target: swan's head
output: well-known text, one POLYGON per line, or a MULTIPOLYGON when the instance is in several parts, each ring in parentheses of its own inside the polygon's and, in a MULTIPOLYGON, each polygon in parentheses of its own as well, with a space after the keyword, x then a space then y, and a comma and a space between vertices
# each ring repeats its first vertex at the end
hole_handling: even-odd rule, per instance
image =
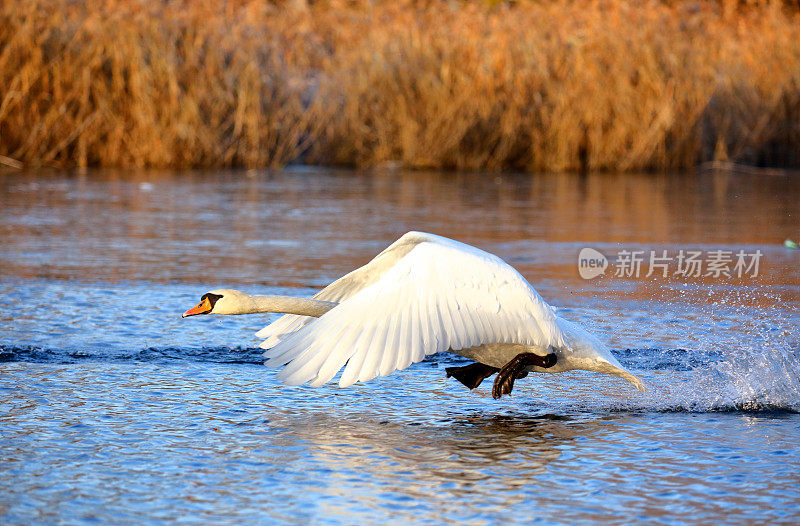
POLYGON ((208 292, 203 295, 199 304, 183 313, 182 317, 186 317, 203 314, 239 314, 247 311, 243 308, 250 305, 250 296, 243 292, 231 289, 217 289, 208 292))

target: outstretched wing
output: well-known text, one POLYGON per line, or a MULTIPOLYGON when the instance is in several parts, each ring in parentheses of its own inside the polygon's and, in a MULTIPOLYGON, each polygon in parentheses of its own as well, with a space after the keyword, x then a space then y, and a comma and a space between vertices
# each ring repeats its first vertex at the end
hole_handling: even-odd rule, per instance
MULTIPOLYGON (((402 236, 365 265, 343 276, 315 294, 312 298, 324 301, 335 302, 340 302, 378 280, 384 272, 393 266, 415 246, 423 242, 447 239, 435 235, 411 231, 402 236)), ((260 338, 265 338, 260 347, 266 349, 272 348, 288 334, 295 332, 316 319, 312 317, 288 314, 281 317, 255 334, 260 338)))
POLYGON ((286 365, 277 377, 288 384, 297 385, 307 382, 317 387, 329 381, 346 365, 339 384, 346 386, 405 368, 432 353, 490 343, 517 343, 544 347, 565 345, 565 335, 558 326, 554 312, 518 272, 497 257, 464 244, 441 237, 428 235, 426 239, 415 244, 372 282, 344 298, 338 306, 289 335, 265 353, 268 367, 286 365))

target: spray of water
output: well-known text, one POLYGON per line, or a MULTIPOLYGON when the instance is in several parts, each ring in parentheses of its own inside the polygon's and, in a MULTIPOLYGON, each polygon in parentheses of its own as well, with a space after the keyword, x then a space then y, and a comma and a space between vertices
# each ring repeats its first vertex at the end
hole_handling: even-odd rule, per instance
POLYGON ((691 294, 692 301, 681 306, 681 311, 687 313, 675 332, 691 345, 689 350, 650 349, 650 371, 643 372, 650 385, 650 392, 637 402, 650 409, 703 411, 714 410, 781 410, 800 411, 800 348, 797 331, 799 315, 795 309, 780 304, 764 289, 732 289, 706 291, 705 301, 697 302, 697 290, 687 290, 687 296, 691 294), (680 358, 668 367, 661 367, 658 362, 671 355, 680 358))

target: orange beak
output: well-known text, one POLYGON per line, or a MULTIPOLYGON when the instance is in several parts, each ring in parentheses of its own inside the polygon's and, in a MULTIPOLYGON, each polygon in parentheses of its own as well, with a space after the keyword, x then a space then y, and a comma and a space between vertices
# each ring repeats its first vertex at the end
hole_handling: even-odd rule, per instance
POLYGON ((190 309, 183 313, 182 317, 184 318, 190 316, 202 314, 206 314, 211 312, 212 308, 211 304, 208 298, 203 298, 201 302, 196 306, 190 309))

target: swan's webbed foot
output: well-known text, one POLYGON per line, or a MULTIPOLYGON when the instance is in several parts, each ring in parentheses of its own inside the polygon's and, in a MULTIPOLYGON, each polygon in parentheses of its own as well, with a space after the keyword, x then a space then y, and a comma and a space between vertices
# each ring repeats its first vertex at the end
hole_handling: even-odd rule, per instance
POLYGON ((475 389, 481 384, 483 380, 500 370, 497 368, 476 362, 466 366, 458 367, 449 367, 445 369, 447 378, 453 377, 470 389, 475 389))
POLYGON ((525 368, 529 366, 536 366, 544 368, 549 368, 556 364, 557 358, 555 354, 551 353, 544 356, 540 356, 534 353, 520 353, 500 369, 494 383, 492 391, 493 398, 498 399, 503 395, 510 394, 513 388, 515 380, 526 377, 528 373, 525 368))

